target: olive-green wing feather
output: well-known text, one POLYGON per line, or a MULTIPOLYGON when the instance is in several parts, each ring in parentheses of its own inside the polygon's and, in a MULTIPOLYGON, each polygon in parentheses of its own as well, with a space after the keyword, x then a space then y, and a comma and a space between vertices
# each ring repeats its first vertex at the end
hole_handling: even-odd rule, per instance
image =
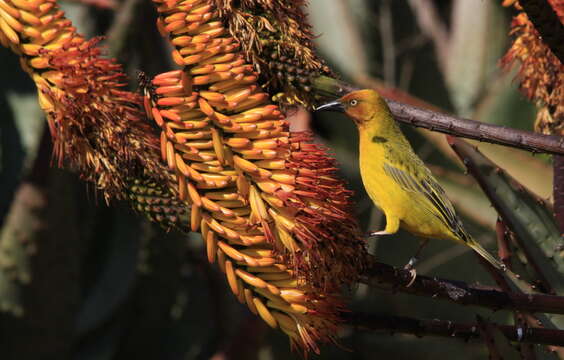
POLYGON ((414 158, 418 166, 419 175, 413 174, 406 169, 402 170, 398 166, 394 166, 389 163, 384 163, 384 172, 406 191, 415 193, 423 196, 421 203, 431 213, 441 220, 448 228, 462 240, 466 242, 470 241, 470 237, 465 231, 460 220, 457 216, 453 207, 439 183, 434 179, 430 172, 418 158, 414 158))
POLYGON ((466 232, 452 205, 445 192, 422 161, 409 149, 403 149, 399 157, 395 157, 397 164, 394 164, 390 156, 384 164, 384 171, 389 176, 405 191, 413 193, 415 199, 419 199, 422 206, 446 225, 459 239, 463 241, 494 266, 499 269, 505 269, 505 265, 500 262, 490 254, 466 232))

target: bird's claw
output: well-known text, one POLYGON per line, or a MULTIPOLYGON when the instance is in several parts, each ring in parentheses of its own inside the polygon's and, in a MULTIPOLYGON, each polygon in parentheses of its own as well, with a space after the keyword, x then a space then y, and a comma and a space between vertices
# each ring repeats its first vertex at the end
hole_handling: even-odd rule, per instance
POLYGON ((384 230, 380 231, 372 231, 367 233, 367 237, 381 236, 386 235, 390 235, 390 233, 384 230))
POLYGON ((409 260, 408 264, 405 265, 405 269, 408 270, 414 268, 418 261, 418 259, 417 257, 413 257, 409 260))
POLYGON ((404 266, 404 270, 408 270, 411 275, 411 278, 409 282, 405 287, 408 288, 412 286, 415 281, 417 276, 417 272, 415 268, 414 267, 417 262, 417 258, 414 257, 409 260, 409 263, 404 266))

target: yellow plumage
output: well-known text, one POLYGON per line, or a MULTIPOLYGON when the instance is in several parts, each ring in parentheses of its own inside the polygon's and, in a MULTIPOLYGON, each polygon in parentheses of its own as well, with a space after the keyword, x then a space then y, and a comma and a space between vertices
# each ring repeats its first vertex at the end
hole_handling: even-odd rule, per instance
POLYGON ((445 239, 460 242, 470 247, 498 269, 505 267, 483 248, 466 232, 451 203, 442 188, 432 175, 430 171, 415 153, 396 123, 384 99, 375 90, 362 90, 349 93, 339 100, 317 108, 321 110, 326 109, 341 110, 353 119, 359 130, 360 152, 360 171, 365 188, 371 199, 384 212, 386 219, 386 228, 373 234, 384 235, 396 233, 400 227, 405 229, 415 235, 427 239, 445 239))

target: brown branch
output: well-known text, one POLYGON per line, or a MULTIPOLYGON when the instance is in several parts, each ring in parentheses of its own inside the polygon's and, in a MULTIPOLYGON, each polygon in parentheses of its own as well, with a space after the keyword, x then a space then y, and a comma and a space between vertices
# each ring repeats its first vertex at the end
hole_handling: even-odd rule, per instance
POLYGON ((464 282, 419 275, 410 287, 405 287, 413 277, 409 271, 378 262, 371 257, 360 281, 367 285, 415 295, 431 297, 446 300, 462 305, 480 306, 494 310, 518 310, 522 311, 564 314, 564 297, 549 295, 508 293, 495 289, 477 285, 470 285, 464 282))
POLYGON ((553 183, 554 185, 553 189, 554 203, 554 211, 555 217, 559 227, 560 232, 564 237, 564 156, 553 156, 553 163, 554 173, 553 175, 554 179, 553 183))
POLYGON ((518 148, 533 152, 543 152, 555 154, 564 154, 564 137, 538 134, 532 132, 515 129, 503 126, 488 124, 472 120, 439 113, 414 107, 393 101, 389 101, 388 103, 394 116, 398 121, 418 127, 422 127, 430 130, 461 137, 497 144, 518 148))
POLYGON ((543 41, 551 50, 556 57, 564 64, 564 26, 548 0, 520 0, 519 4, 520 4, 535 27, 541 36, 543 41))
MULTIPOLYGON (((480 335, 477 324, 455 323, 455 322, 436 319, 430 320, 424 320, 406 317, 381 315, 354 312, 352 313, 346 313, 342 315, 349 325, 362 329, 369 330, 380 330, 390 332, 394 332, 414 335, 419 337, 424 336, 437 336, 453 338, 457 338, 465 340, 473 339, 480 340, 480 335)), ((505 325, 493 324, 511 341, 522 343, 529 343, 560 346, 564 346, 564 330, 558 330, 535 328, 516 327, 505 325)))
MULTIPOLYGON (((536 153, 564 154, 564 137, 553 135, 544 135, 497 125, 488 124, 468 119, 458 117, 416 107, 391 100, 387 101, 396 120, 409 125, 456 136, 517 148, 536 153)), ((331 97, 339 97, 351 91, 358 90, 359 88, 349 84, 330 78, 322 76, 312 79, 312 85, 319 94, 331 97)))

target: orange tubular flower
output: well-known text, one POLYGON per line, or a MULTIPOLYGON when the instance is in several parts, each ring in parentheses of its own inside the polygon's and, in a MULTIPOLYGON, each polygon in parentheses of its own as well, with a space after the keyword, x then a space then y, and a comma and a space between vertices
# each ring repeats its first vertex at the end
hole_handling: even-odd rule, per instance
POLYGON ((64 159, 69 160, 70 166, 78 170, 86 180, 93 181, 106 197, 123 197, 127 178, 138 174, 141 168, 166 179, 165 167, 158 162, 158 139, 144 121, 140 107, 141 98, 137 95, 123 90, 121 67, 111 60, 100 58, 101 52, 96 46, 97 40, 86 41, 75 29, 53 0, 0 0, 0 42, 21 56, 21 66, 33 78, 38 90, 39 103, 46 115, 54 142, 54 152, 61 166, 64 159))
POLYGON ((272 327, 279 327, 290 336, 292 343, 306 350, 318 351, 317 342, 333 339, 340 305, 336 295, 341 285, 353 282, 362 264, 364 249, 356 223, 349 215, 349 193, 341 182, 334 177, 334 163, 320 146, 310 143, 310 134, 290 133, 284 116, 257 82, 259 77, 236 41, 227 30, 213 0, 155 0, 159 13, 158 26, 162 34, 168 36, 175 48, 172 54, 174 61, 184 68, 156 76, 146 90, 146 112, 161 129, 161 156, 177 177, 177 195, 191 204, 191 230, 200 230, 205 241, 209 262, 217 261, 224 272, 234 294, 272 327))
MULTIPOLYGON (((533 100, 539 109, 535 125, 535 131, 543 133, 564 135, 564 66, 544 42, 525 12, 521 12, 513 20, 511 26, 511 33, 514 37, 514 42, 501 62, 507 68, 516 61, 520 62, 519 78, 521 82, 521 90, 529 99, 533 100)), ((563 23, 564 21, 564 0, 548 0, 563 23)), ((517 0, 507 1, 502 4, 506 6, 514 5, 517 9, 522 10, 517 0)))

